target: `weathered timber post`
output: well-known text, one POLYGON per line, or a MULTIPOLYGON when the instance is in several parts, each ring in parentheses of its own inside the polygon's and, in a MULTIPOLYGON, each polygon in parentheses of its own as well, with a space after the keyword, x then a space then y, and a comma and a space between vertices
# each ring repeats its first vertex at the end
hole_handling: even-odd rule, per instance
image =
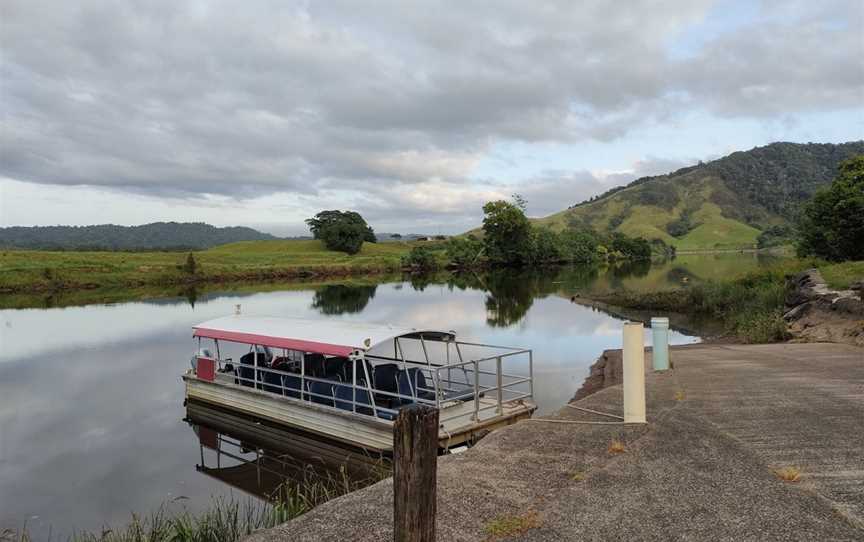
POLYGON ((439 413, 437 409, 428 406, 415 404, 400 409, 394 425, 394 456, 393 466, 394 500, 394 542, 435 542, 436 503, 436 486, 438 439, 439 413))

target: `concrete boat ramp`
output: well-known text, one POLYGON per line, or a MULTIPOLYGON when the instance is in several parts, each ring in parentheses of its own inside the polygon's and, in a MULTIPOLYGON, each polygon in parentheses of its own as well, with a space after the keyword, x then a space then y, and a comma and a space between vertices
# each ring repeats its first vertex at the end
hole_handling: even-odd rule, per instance
MULTIPOLYGON (((567 406, 540 421, 525 421, 493 432, 468 452, 438 459, 438 540, 858 540, 864 540, 864 350, 853 346, 826 344, 696 345, 672 348, 673 371, 647 374, 648 425, 570 424, 574 421, 610 422, 614 419, 567 406), (801 471, 798 482, 782 481, 775 472, 788 466, 801 471), (609 451, 614 439, 623 444, 624 452, 609 451)), ((392 540, 392 483, 390 479, 327 503, 297 519, 249 538, 255 542, 293 540, 392 540)), ((572 404, 580 408, 621 415, 622 390, 613 385, 572 404)))

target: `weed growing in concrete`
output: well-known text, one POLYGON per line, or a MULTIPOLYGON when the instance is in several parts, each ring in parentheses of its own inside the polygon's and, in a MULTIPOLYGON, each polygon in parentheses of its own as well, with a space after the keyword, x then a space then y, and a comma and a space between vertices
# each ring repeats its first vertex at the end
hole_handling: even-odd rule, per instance
POLYGON ((788 466, 775 470, 775 474, 782 480, 788 482, 796 482, 800 480, 801 472, 799 468, 791 466, 788 466))
POLYGON ((685 399, 685 395, 684 392, 679 390, 675 393, 674 398, 677 401, 682 401, 685 399))
POLYGON ((484 528, 485 534, 495 537, 508 537, 520 534, 530 529, 540 527, 540 522, 537 513, 532 511, 522 515, 512 515, 499 517, 487 523, 484 528))
POLYGON ((610 443, 608 447, 608 452, 613 454, 626 453, 626 447, 624 443, 618 439, 613 439, 610 443))
POLYGON ((571 473, 570 477, 573 481, 577 482, 581 482, 585 479, 585 475, 583 472, 577 471, 572 473, 571 473))

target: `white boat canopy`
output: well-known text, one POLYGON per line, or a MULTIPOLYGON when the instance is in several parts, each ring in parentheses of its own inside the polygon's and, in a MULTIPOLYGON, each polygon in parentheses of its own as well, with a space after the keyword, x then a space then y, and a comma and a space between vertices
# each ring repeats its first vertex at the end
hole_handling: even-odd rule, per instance
POLYGON ((312 320, 278 317, 263 317, 235 315, 210 320, 193 326, 193 337, 208 338, 222 340, 338 356, 347 356, 356 351, 366 352, 378 345, 402 337, 435 340, 445 340, 454 338, 454 332, 422 329, 336 320, 312 320))

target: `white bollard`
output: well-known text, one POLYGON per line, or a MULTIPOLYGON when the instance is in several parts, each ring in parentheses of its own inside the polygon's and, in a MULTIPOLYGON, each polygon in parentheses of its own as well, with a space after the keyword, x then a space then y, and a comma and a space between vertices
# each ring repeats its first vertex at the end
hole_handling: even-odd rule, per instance
POLYGON ((624 324, 623 337, 623 381, 624 403, 624 423, 646 423, 645 373, 643 324, 636 322, 628 322, 624 324))

